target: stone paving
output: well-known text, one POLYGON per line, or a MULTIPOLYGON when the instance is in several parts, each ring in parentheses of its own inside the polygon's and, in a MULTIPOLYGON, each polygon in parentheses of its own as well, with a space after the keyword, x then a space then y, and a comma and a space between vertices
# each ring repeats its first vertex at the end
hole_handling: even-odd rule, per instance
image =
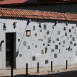
MULTIPOLYGON (((57 66, 53 67, 53 71, 52 73, 50 69, 52 68, 50 67, 41 68, 39 69, 40 73, 38 74, 37 72, 37 68, 29 69, 29 75, 40 75, 50 74, 61 73, 62 72, 73 71, 77 70, 77 65, 69 65, 67 70, 66 68, 65 70, 65 66, 57 66)), ((10 68, 5 69, 7 70, 0 70, 0 77, 9 76, 11 76, 11 72, 10 68)), ((17 75, 21 75, 22 73, 22 75, 26 74, 26 69, 14 69, 14 74, 13 72, 14 76, 17 75)))

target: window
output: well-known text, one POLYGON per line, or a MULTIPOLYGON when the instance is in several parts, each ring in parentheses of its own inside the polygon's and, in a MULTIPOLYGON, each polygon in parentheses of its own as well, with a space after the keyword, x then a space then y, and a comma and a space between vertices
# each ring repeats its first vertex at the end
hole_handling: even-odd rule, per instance
POLYGON ((26 32, 26 36, 30 36, 31 34, 31 30, 27 30, 26 32))

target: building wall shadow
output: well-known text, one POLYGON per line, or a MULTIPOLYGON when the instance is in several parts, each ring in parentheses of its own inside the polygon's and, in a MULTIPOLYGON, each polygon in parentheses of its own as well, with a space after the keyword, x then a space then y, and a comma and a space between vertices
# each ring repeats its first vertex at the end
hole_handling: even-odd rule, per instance
MULTIPOLYGON (((54 74, 41 75, 26 75, 24 74, 12 76, 15 77, 77 77, 77 71, 68 71, 70 72, 65 72, 54 74)), ((2 76, 5 77, 12 77, 10 76, 2 76)))

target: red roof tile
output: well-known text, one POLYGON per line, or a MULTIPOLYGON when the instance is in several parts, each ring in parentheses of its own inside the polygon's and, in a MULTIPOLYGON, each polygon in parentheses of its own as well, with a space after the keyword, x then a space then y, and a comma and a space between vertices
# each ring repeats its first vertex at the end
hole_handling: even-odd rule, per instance
POLYGON ((69 14, 65 13, 49 12, 45 11, 33 10, 28 10, 16 9, 2 8, 0 8, 0 17, 17 17, 26 18, 39 19, 46 19, 59 20, 66 20, 73 21, 77 21, 77 14, 70 14, 68 13, 69 14))

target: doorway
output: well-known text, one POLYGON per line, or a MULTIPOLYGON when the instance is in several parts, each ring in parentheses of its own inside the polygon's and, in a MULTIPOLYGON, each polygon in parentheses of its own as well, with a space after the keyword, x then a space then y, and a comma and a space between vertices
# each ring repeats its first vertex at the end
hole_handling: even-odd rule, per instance
POLYGON ((16 68, 16 33, 6 33, 6 67, 11 67, 11 63, 13 63, 13 68, 16 68))

